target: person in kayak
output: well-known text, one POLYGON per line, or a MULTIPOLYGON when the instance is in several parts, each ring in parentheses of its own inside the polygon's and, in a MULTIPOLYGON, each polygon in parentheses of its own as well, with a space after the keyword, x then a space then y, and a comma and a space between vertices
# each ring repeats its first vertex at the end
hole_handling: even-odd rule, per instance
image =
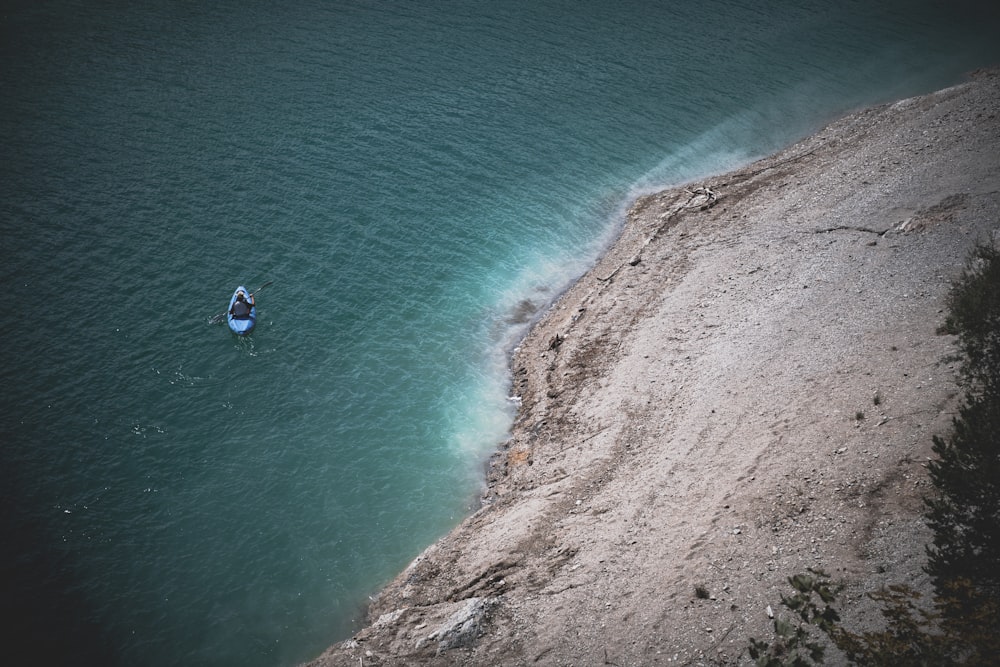
POLYGON ((245 319, 249 317, 251 309, 254 305, 253 296, 251 295, 248 302, 246 295, 241 290, 237 295, 236 300, 230 310, 230 314, 237 319, 245 319))

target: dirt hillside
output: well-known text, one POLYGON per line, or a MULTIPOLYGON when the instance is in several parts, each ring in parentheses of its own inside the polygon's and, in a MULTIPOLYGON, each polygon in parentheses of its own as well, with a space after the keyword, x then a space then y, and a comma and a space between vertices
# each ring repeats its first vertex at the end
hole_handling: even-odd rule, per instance
POLYGON ((932 434, 946 434, 958 400, 954 339, 939 333, 947 291, 974 243, 1000 235, 1000 74, 990 70, 957 87, 853 114, 780 153, 734 172, 636 200, 620 238, 598 264, 557 302, 525 339, 512 359, 513 391, 523 402, 510 439, 491 461, 485 506, 415 560, 371 605, 369 626, 308 664, 312 667, 375 665, 594 665, 747 664, 748 637, 771 637, 768 607, 778 614, 787 576, 818 566, 849 585, 839 607, 858 624, 875 619, 862 594, 888 582, 928 585, 921 569, 927 533, 920 518, 932 434))

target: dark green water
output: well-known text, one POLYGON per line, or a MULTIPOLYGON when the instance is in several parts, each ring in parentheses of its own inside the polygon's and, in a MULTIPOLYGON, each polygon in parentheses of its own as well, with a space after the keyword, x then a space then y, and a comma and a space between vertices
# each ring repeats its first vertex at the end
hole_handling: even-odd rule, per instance
POLYGON ((625 206, 640 191, 710 173, 773 151, 850 109, 948 85, 975 67, 998 62, 997 15, 979 3, 495 2, 79 2, 6 3, 0 45, 0 268, 3 290, 0 438, 0 582, 8 652, 23 647, 43 665, 290 665, 309 659, 356 627, 366 597, 477 505, 483 461, 506 435, 514 409, 507 395, 506 352, 524 330, 514 315, 526 300, 539 309, 585 268, 614 234, 625 206), (259 297, 260 323, 245 340, 209 323, 239 283, 257 286, 274 281, 259 297))

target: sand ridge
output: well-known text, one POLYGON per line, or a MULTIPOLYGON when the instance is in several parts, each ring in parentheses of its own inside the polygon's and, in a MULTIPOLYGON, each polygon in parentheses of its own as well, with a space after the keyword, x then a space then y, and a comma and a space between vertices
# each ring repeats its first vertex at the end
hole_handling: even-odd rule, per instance
POLYGON ((939 333, 947 291, 974 243, 1000 235, 1000 73, 990 69, 953 88, 851 114, 782 152, 728 174, 642 197, 631 206, 620 238, 588 273, 565 293, 533 328, 512 356, 512 391, 522 403, 510 438, 490 461, 483 507, 423 553, 372 601, 368 626, 310 663, 312 667, 340 665, 573 665, 750 664, 744 652, 750 636, 767 637, 789 575, 818 566, 849 585, 839 606, 859 624, 875 618, 862 593, 889 581, 927 587, 921 568, 927 532, 920 519, 932 435, 946 433, 960 396, 953 338, 939 333))

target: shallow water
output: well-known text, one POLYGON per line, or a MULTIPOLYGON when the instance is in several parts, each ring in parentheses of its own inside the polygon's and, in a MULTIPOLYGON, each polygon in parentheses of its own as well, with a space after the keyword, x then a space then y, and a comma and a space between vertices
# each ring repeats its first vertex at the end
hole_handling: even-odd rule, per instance
POLYGON ((366 597, 476 506, 484 460, 506 435, 515 406, 507 397, 506 354, 531 316, 587 267, 616 231, 629 200, 641 191, 711 173, 773 151, 850 109, 948 85, 974 67, 997 62, 996 19, 971 4, 939 9, 917 3, 805 2, 794 9, 730 2, 479 2, 105 3, 58 1, 10 5, 2 18, 0 209, 4 298, 0 421, 3 548, 0 557, 7 646, 25 646, 45 664, 290 665, 310 658, 357 626, 366 597), (275 281, 258 296, 260 323, 246 339, 209 324, 239 283, 253 287, 275 281))

